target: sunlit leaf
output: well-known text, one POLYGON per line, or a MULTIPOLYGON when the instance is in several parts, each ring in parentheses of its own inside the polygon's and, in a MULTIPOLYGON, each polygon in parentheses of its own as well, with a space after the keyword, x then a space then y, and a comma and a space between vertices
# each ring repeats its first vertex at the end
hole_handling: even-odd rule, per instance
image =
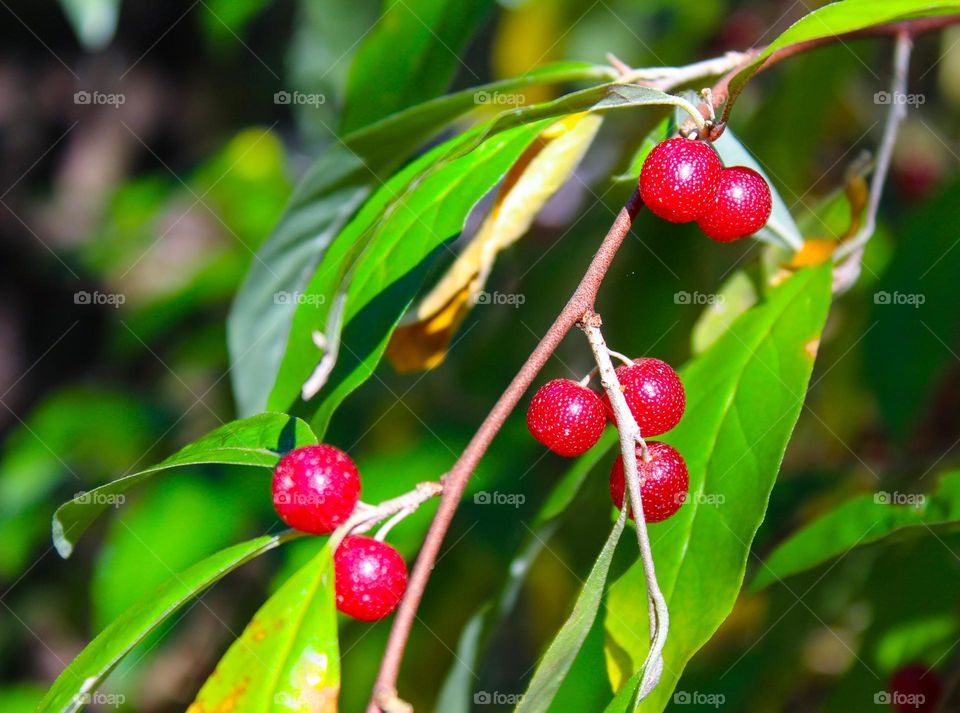
MULTIPOLYGON (((659 711, 664 709, 689 658, 709 639, 731 611, 741 585, 752 540, 760 524, 791 433, 801 409, 830 300, 830 269, 825 267, 800 272, 770 293, 768 299, 745 312, 710 348, 681 371, 688 403, 681 424, 660 438, 676 447, 686 460, 690 475, 689 501, 670 520, 649 526, 658 578, 672 617, 661 684, 635 710, 659 711)), ((624 694, 619 701, 629 701, 649 645, 645 582, 641 562, 635 563, 610 589, 606 618, 608 667, 615 689, 624 694)))

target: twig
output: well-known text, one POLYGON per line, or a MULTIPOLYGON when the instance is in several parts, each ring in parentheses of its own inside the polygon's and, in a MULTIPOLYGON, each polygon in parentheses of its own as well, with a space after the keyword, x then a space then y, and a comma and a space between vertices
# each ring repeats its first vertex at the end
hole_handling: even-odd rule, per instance
MULTIPOLYGON (((627 403, 600 329, 603 322, 597 313, 586 314, 581 323, 599 369, 601 383, 607 395, 614 413, 618 429, 626 482, 636 526, 637 538, 647 586, 650 620, 650 648, 643 666, 643 673, 638 692, 638 700, 642 700, 658 685, 664 664, 662 652, 667 639, 669 627, 669 615, 667 605, 657 581, 654 562, 643 508, 637 461, 637 442, 643 443, 639 427, 627 403)), ((646 444, 642 446, 646 455, 646 444)))
POLYGON ((642 205, 638 190, 634 193, 621 210, 601 244, 574 293, 554 322, 493 407, 464 451, 443 480, 443 492, 441 500, 409 579, 406 592, 397 611, 371 699, 367 709, 368 713, 376 713, 383 710, 378 704, 381 696, 395 694, 399 668, 417 610, 443 541, 468 481, 493 439, 543 366, 567 334, 587 312, 592 311, 595 299, 603 279, 642 205))
MULTIPOLYGON (((341 525, 331 536, 330 544, 331 550, 335 550, 344 537, 350 534, 356 534, 368 531, 385 519, 396 517, 402 513, 406 515, 414 511, 421 505, 432 498, 442 493, 443 487, 442 482, 430 481, 417 484, 413 490, 375 505, 360 503, 346 522, 341 525)), ((392 527, 395 522, 390 522, 388 526, 392 527)))
POLYGON ((905 99, 912 42, 910 35, 905 30, 897 36, 895 48, 893 77, 890 90, 890 106, 870 185, 866 218, 860 230, 848 241, 839 246, 834 255, 838 263, 846 258, 846 263, 837 267, 834 278, 834 292, 842 291, 852 285, 859 276, 865 247, 875 231, 879 206, 900 126, 907 113, 907 103, 898 99, 905 99))

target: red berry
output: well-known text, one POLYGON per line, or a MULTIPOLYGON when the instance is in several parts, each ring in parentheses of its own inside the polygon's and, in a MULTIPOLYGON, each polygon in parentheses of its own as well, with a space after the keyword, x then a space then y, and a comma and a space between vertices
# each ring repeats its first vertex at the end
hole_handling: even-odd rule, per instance
POLYGON ((943 684, 941 678, 936 672, 918 664, 913 664, 904 667, 895 672, 891 679, 889 688, 890 700, 893 709, 901 713, 909 712, 914 713, 929 713, 936 710, 943 693, 943 684))
POLYGON ((692 221, 702 214, 712 202, 716 194, 722 168, 720 159, 711 147, 700 141, 683 138, 673 138, 658 144, 644 160, 639 179, 640 194, 647 207, 656 215, 669 221, 679 223, 692 221))
POLYGON ((596 392, 569 379, 557 379, 549 382, 538 390, 531 401, 527 414, 528 428, 535 439, 560 455, 569 457, 582 454, 596 444, 603 432, 606 422, 603 403, 596 392))
MULTIPOLYGON (((641 435, 645 438, 660 435, 677 425, 683 415, 685 407, 685 395, 682 383, 674 369, 661 360, 653 358, 639 358, 630 365, 622 365, 615 370, 621 385, 626 402, 639 426, 641 435)), ((615 423, 615 418, 608 397, 604 393, 603 400, 611 420, 615 423)))
POLYGON ((736 166, 723 169, 720 179, 715 201, 697 220, 698 225, 709 238, 721 242, 728 242, 751 235, 762 228, 766 224, 772 209, 772 199, 770 189, 763 177, 751 168, 740 166, 736 166))
POLYGON ((358 502, 361 487, 359 474, 354 462, 342 451, 330 445, 313 445, 295 449, 286 454, 276 466, 272 483, 274 507, 282 520, 295 529, 314 534, 325 534, 331 532, 348 518, 358 502))
POLYGON ((387 616, 397 607, 405 591, 407 583, 407 568, 401 555, 390 545, 370 537, 360 536, 349 536, 342 541, 334 554, 335 582, 337 608, 344 614, 363 621, 375 621, 387 616))
MULTIPOLYGON (((650 460, 644 462, 640 446, 636 450, 639 480, 641 484, 641 498, 646 521, 652 523, 663 521, 677 512, 686 499, 689 483, 687 467, 682 457, 677 450, 665 443, 649 440, 647 444, 650 460)), ((612 499, 618 507, 622 506, 625 489, 625 477, 622 455, 614 462, 610 476, 610 490, 612 499)), ((629 512, 629 517, 633 519, 632 507, 629 512)))

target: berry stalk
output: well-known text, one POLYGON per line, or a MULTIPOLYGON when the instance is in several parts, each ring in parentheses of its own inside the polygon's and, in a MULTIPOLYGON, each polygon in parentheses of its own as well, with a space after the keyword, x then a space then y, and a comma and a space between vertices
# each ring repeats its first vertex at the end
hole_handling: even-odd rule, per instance
POLYGON ((580 326, 586 335, 598 367, 602 386, 613 410, 618 428, 626 485, 635 522, 637 538, 647 586, 650 621, 650 648, 644 666, 638 694, 638 700, 645 698, 659 683, 664 664, 662 652, 666 642, 669 628, 669 614, 666 602, 658 584, 642 499, 637 460, 637 444, 645 445, 641 437, 640 428, 626 400, 608 350, 600 329, 602 322, 599 314, 592 312, 583 316, 580 326))

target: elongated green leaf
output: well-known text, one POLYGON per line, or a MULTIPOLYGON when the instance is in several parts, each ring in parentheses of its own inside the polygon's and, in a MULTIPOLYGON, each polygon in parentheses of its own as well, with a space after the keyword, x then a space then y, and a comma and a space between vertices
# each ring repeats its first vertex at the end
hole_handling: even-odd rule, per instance
POLYGON ((530 533, 506 569, 506 578, 497 597, 480 608, 465 625, 457 645, 457 654, 444 682, 435 709, 447 713, 469 713, 473 704, 476 662, 480 660, 488 643, 513 609, 521 587, 534 562, 547 546, 547 542, 560 524, 561 518, 575 499, 587 477, 606 456, 608 449, 618 442, 615 429, 607 429, 596 446, 578 459, 553 488, 529 527, 530 533))
POLYGON ((124 493, 154 474, 172 468, 203 464, 231 464, 272 468, 286 451, 300 446, 318 443, 316 437, 305 422, 285 414, 266 413, 226 424, 185 447, 159 464, 116 480, 79 495, 58 508, 53 518, 53 541, 61 557, 69 557, 77 540, 86 529, 107 507, 122 505, 124 493))
POLYGON ((543 656, 523 697, 515 709, 516 713, 542 713, 548 710, 566 675, 573 663, 596 618, 601 602, 614 552, 626 523, 627 508, 623 508, 583 587, 570 616, 561 628, 543 656))
POLYGON ((751 63, 732 78, 729 85, 730 95, 729 106, 767 58, 778 50, 801 43, 858 31, 873 26, 903 20, 960 12, 960 0, 884 0, 880 2, 873 0, 845 0, 830 3, 806 15, 792 25, 765 48, 751 63))
POLYGON ((339 645, 337 636, 333 565, 329 547, 324 547, 319 554, 291 578, 264 604, 218 664, 216 670, 205 683, 188 713, 222 710, 234 710, 252 713, 286 710, 316 713, 337 713, 340 679, 339 645))
MULTIPOLYGON (((670 520, 649 527, 658 579, 672 616, 661 683, 636 710, 662 711, 687 661, 712 635, 732 609, 741 585, 751 542, 761 522, 789 438, 800 411, 830 300, 830 269, 826 266, 799 272, 770 293, 769 298, 742 315, 712 347, 681 371, 688 401, 686 412, 678 427, 662 437, 684 455, 691 476, 688 503, 670 520)), ((619 691, 645 660, 649 644, 645 584, 641 562, 637 562, 611 587, 606 616, 608 666, 615 689, 619 691)), ((632 698, 632 686, 621 700, 632 698)))
POLYGON ((406 0, 402 2, 384 2, 384 11, 371 32, 365 36, 358 50, 350 72, 346 104, 340 127, 343 132, 354 131, 408 107, 443 93, 457 70, 463 69, 472 76, 477 76, 459 57, 477 25, 493 5, 492 0, 406 0))
POLYGON ((567 95, 555 101, 511 110, 484 124, 433 149, 392 178, 365 204, 327 253, 298 306, 283 362, 268 403, 271 408, 288 408, 322 357, 325 363, 320 396, 310 407, 317 412, 312 424, 322 434, 334 410, 349 393, 369 377, 379 361, 394 328, 419 287, 424 273, 432 265, 432 253, 458 234, 470 209, 502 176, 538 132, 550 124, 547 120, 574 113, 674 103, 674 98, 657 90, 630 85, 607 84, 567 95), (315 334, 324 335, 324 349, 316 348, 315 334))
POLYGON ((772 199, 772 210, 766 225, 754 234, 755 238, 764 242, 797 250, 803 246, 803 237, 786 204, 759 163, 733 134, 728 127, 722 135, 713 145, 726 165, 731 166, 741 165, 750 167, 762 175, 771 189, 772 199))
POLYGON ((37 713, 71 712, 79 710, 90 700, 90 696, 122 658, 151 632, 185 603, 233 570, 248 561, 296 535, 284 535, 263 537, 233 546, 209 557, 170 579, 161 587, 127 610, 96 637, 62 672, 37 708, 37 713))
POLYGON ((506 94, 534 85, 603 78, 603 69, 581 62, 550 65, 520 77, 465 90, 412 107, 333 142, 300 183, 278 225, 259 250, 233 304, 228 321, 228 340, 232 363, 231 377, 240 415, 249 416, 265 409, 284 351, 298 299, 307 286, 330 243, 376 187, 380 186, 414 149, 454 119, 477 106, 478 92, 491 95, 506 94))
POLYGON ((872 544, 898 534, 928 534, 932 528, 957 526, 960 522, 960 471, 944 475, 937 490, 929 495, 923 495, 883 491, 851 499, 803 528, 780 545, 766 560, 751 585, 751 589, 759 589, 773 582, 817 566, 847 552, 852 548, 872 544))

